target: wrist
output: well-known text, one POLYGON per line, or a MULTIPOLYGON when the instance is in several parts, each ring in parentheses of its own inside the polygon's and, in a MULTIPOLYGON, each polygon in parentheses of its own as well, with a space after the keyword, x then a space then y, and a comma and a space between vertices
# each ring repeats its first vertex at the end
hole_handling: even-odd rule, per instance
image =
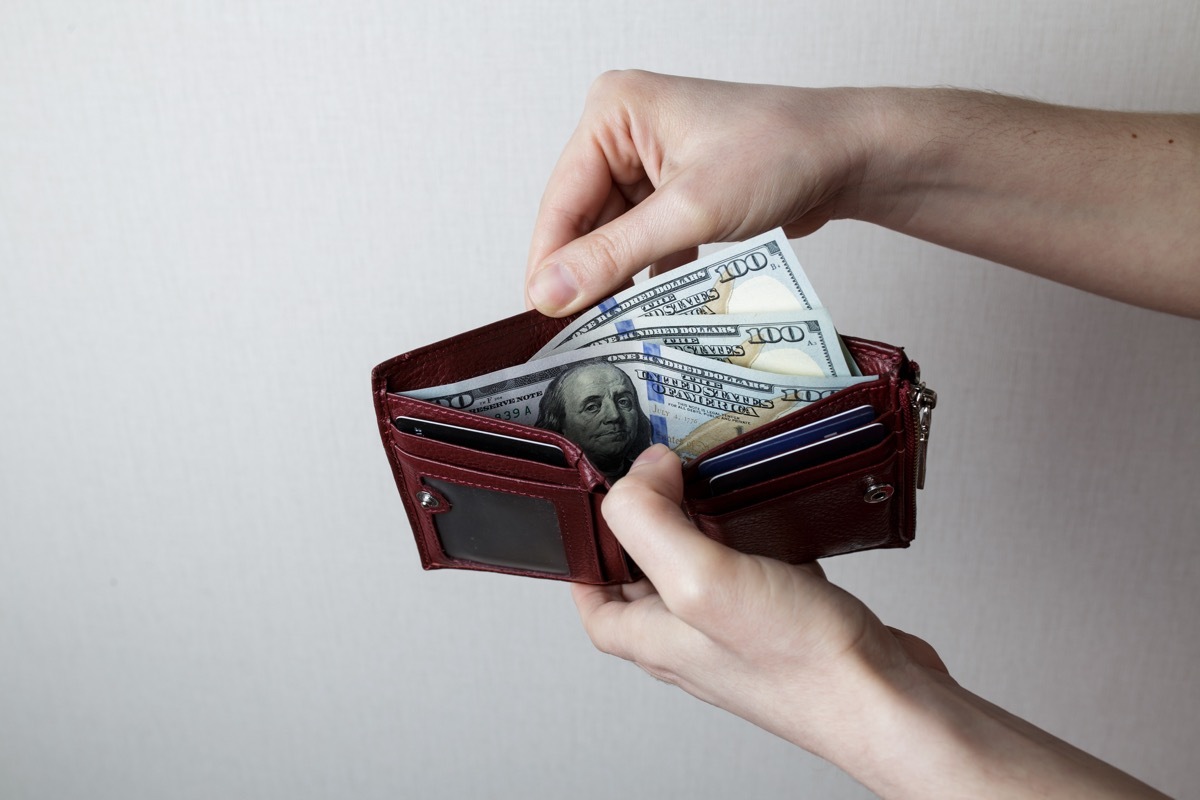
MULTIPOLYGON (((875 707, 865 709, 860 725, 864 734, 856 748, 847 743, 839 754, 846 760, 840 766, 881 796, 892 798, 946 796, 947 790, 961 792, 988 770, 985 761, 988 752, 979 735, 979 719, 962 699, 966 693, 948 675, 911 664, 905 670, 877 683, 875 692, 867 698, 875 707)), ((986 790, 975 796, 986 796, 986 790)))
POLYGON ((846 716, 815 753, 831 761, 883 798, 979 797, 1018 798, 1046 796, 1092 798, 1165 797, 1145 784, 962 688, 946 674, 909 662, 884 672, 865 664, 859 677, 853 680, 854 700, 845 704, 846 716))
POLYGON ((947 713, 948 701, 957 685, 948 675, 905 661, 888 668, 864 661, 844 667, 829 696, 832 724, 825 727, 820 742, 800 743, 812 752, 833 763, 883 797, 907 796, 928 772, 930 754, 961 750, 960 733, 947 713))
POLYGON ((790 141, 786 148, 795 159, 787 165, 797 184, 810 193, 801 198, 808 203, 801 211, 819 210, 825 219, 864 219, 864 207, 874 198, 862 188, 871 180, 882 150, 883 138, 880 133, 888 124, 880 118, 887 102, 886 90, 851 87, 817 89, 793 88, 785 105, 790 141))
POLYGON ((865 664, 846 673, 852 676, 839 691, 842 715, 831 736, 825 737, 813 752, 838 766, 878 795, 890 798, 933 798, 945 796, 1001 796, 999 783, 989 783, 994 770, 1003 771, 1003 766, 992 761, 1013 744, 1000 741, 999 726, 970 701, 978 699, 958 686, 948 675, 906 661, 882 672, 877 665, 865 664))
POLYGON ((922 199, 952 172, 951 165, 955 151, 953 144, 965 134, 963 121, 947 109, 954 104, 962 105, 971 93, 950 89, 916 89, 882 87, 862 90, 859 113, 863 144, 861 182, 853 188, 854 203, 846 216, 902 231, 906 221, 917 213, 922 199))

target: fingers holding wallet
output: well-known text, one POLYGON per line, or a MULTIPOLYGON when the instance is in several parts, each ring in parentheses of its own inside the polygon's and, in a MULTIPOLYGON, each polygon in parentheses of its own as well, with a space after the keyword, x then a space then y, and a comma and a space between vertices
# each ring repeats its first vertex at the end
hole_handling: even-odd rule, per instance
POLYGON ((860 649, 877 650, 895 642, 860 602, 826 581, 816 565, 795 566, 734 551, 704 536, 681 512, 682 478, 678 458, 663 445, 646 450, 626 476, 615 483, 602 509, 610 528, 649 579, 629 587, 574 586, 573 593, 586 630, 598 649, 632 661, 653 675, 795 742, 817 747, 806 719, 826 713, 829 702, 861 685, 863 673, 860 649))
POLYGON ((677 457, 661 444, 644 451, 626 476, 616 483, 606 499, 602 511, 632 558, 642 566, 648 577, 632 584, 612 586, 573 585, 573 595, 587 633, 598 649, 634 662, 652 674, 675 684, 685 680, 674 665, 695 662, 694 648, 708 646, 708 636, 678 612, 688 607, 687 595, 699 591, 686 585, 705 569, 696 565, 738 555, 704 536, 687 521, 679 507, 683 484, 677 457))

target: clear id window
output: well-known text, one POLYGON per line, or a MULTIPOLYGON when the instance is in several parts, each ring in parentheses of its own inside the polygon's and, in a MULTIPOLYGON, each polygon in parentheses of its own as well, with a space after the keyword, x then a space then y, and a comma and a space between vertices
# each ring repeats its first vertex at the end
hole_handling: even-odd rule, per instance
POLYGON ((568 575, 569 569, 555 506, 549 500, 465 485, 425 476, 422 481, 442 495, 451 508, 433 516, 436 532, 444 553, 450 558, 494 566, 568 575))

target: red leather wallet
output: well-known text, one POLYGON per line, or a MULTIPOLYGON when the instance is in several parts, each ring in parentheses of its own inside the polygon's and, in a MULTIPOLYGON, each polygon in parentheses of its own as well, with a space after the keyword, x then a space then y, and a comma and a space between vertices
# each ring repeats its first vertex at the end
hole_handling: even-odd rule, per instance
MULTIPOLYGON (((372 384, 379 429, 424 567, 470 569, 597 584, 628 582, 641 576, 604 522, 599 509, 609 484, 574 443, 555 433, 402 396, 401 392, 454 382, 525 362, 569 321, 529 311, 393 358, 373 369, 372 384), (403 432, 392 421, 405 416, 555 445, 565 456, 565 467, 496 453, 403 432)), ((842 337, 864 375, 878 375, 717 446, 684 466, 684 510, 704 534, 737 549, 794 563, 865 549, 908 546, 916 532, 915 494, 923 480, 925 449, 935 394, 921 383, 917 364, 908 359, 901 348, 857 338, 842 337), (866 403, 887 432, 883 441, 862 451, 713 497, 695 469, 706 458, 866 403)))

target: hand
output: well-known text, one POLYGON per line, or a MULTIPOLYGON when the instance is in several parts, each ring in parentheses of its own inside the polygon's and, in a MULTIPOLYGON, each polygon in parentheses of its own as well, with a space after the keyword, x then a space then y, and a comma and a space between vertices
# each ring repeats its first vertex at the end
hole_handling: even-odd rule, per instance
POLYGON ((833 218, 856 218, 1116 299, 1200 318, 1200 115, 1138 114, 1065 108, 995 94, 948 89, 810 89, 715 82, 635 72, 605 73, 594 84, 579 125, 550 177, 535 224, 526 277, 527 303, 547 314, 565 316, 612 293, 648 264, 654 273, 695 259, 697 244, 745 239, 779 225, 793 238, 811 233, 833 218))
POLYGON ((816 564, 797 566, 733 551, 705 537, 681 513, 682 477, 679 460, 662 444, 645 450, 625 477, 615 483, 601 509, 612 531, 648 577, 636 583, 613 587, 573 585, 574 598, 589 635, 598 648, 636 663, 646 671, 837 764, 883 797, 1012 797, 1160 798, 1164 796, 1129 776, 966 691, 950 678, 940 658, 925 641, 885 626, 859 600, 828 582, 816 564))
POLYGON ((572 590, 586 629, 598 648, 634 662, 651 674, 836 762, 840 744, 861 734, 863 717, 878 712, 881 695, 931 669, 948 681, 942 661, 927 643, 884 626, 860 601, 827 581, 817 564, 798 566, 736 552, 702 535, 681 512, 682 477, 678 458, 661 444, 643 452, 626 477, 616 482, 603 504, 603 513, 616 537, 649 577, 637 583, 612 587, 575 585, 572 590))
POLYGON ((851 194, 865 159, 867 137, 861 135, 865 90, 818 90, 725 83, 632 71, 603 74, 593 85, 579 126, 565 148, 545 190, 534 231, 527 272, 527 301, 546 314, 562 315, 576 311, 614 291, 651 263, 655 273, 695 259, 697 244, 744 239, 781 225, 791 238, 813 232, 853 201, 851 194))

